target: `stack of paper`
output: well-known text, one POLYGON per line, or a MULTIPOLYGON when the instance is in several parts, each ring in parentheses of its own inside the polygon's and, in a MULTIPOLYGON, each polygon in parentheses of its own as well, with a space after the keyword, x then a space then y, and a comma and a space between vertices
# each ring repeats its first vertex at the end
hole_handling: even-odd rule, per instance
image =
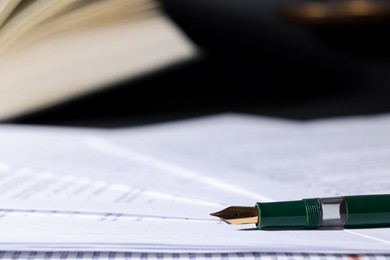
MULTIPOLYGON (((45 250, 53 252, 67 252, 66 257, 77 258, 77 252, 128 252, 143 254, 154 254, 153 258, 173 253, 177 256, 207 258, 221 256, 249 256, 256 258, 309 257, 301 253, 324 254, 390 254, 390 233, 388 229, 313 231, 260 231, 251 226, 231 226, 208 215, 230 205, 253 205, 257 201, 285 200, 355 194, 390 193, 390 116, 313 121, 302 123, 239 115, 221 115, 175 123, 116 130, 75 129, 40 127, 23 127, 4 125, 0 127, 0 251, 18 251, 22 254, 45 250), (272 256, 259 253, 279 253, 272 256), (284 253, 296 253, 290 257, 284 253)), ((117 258, 126 258, 124 253, 117 258)))
POLYGON ((271 253, 259 253, 255 252, 251 253, 175 253, 162 253, 140 252, 128 252, 124 253, 116 252, 52 252, 27 251, 15 251, 11 252, 0 252, 0 259, 22 259, 35 260, 39 259, 62 260, 74 259, 83 260, 97 259, 102 260, 118 260, 141 259, 205 259, 209 260, 218 259, 230 260, 232 259, 275 260, 384 260, 388 259, 388 255, 358 255, 322 254, 309 254, 271 253))

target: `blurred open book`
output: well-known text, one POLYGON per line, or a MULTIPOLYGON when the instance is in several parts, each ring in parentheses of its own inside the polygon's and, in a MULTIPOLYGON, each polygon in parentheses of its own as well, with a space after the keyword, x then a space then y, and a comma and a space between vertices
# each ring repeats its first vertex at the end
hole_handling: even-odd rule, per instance
POLYGON ((195 54, 195 49, 185 36, 160 11, 155 2, 148 0, 0 0, 0 120, 33 112, 108 86, 119 81, 132 78, 189 58, 195 54))

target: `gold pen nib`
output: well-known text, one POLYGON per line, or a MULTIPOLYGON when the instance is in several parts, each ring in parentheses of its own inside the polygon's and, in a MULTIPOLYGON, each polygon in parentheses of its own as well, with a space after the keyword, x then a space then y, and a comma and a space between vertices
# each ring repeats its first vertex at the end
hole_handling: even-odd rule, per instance
POLYGON ((230 224, 257 224, 258 222, 258 211, 256 207, 248 207, 232 206, 234 207, 229 207, 223 210, 218 212, 212 213, 210 215, 218 217, 230 224))

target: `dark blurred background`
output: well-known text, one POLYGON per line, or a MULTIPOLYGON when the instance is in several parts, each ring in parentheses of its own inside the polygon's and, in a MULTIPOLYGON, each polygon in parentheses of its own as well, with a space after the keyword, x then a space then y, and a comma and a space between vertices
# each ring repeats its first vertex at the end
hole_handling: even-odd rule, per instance
POLYGON ((202 58, 129 82, 124 82, 112 88, 27 117, 16 119, 16 123, 110 127, 144 124, 223 112, 239 112, 306 120, 325 117, 381 113, 390 111, 390 43, 388 39, 390 27, 386 17, 374 21, 370 20, 322 23, 295 20, 282 13, 282 8, 294 1, 272 0, 161 0, 162 5, 169 15, 202 50, 202 58))

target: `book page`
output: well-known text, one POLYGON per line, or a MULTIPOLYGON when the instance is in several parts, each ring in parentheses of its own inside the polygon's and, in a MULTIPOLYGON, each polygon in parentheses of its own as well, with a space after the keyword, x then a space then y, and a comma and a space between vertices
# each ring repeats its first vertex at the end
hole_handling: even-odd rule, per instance
POLYGON ((0 53, 5 51, 8 45, 12 45, 20 37, 29 32, 33 28, 51 17, 52 17, 61 12, 83 0, 69 0, 63 1, 41 0, 31 0, 29 1, 23 1, 13 13, 9 19, 9 22, 2 27, 0 31, 0 53))
POLYGON ((28 113, 57 104, 66 100, 108 87, 112 84, 127 79, 136 78, 156 70, 190 58, 195 55, 195 50, 186 37, 177 30, 172 22, 162 17, 157 17, 135 23, 130 22, 91 30, 78 32, 70 37, 60 37, 53 40, 46 41, 21 52, 11 59, 0 59, 0 70, 5 76, 0 81, 0 118, 5 119, 19 114, 28 113))
POLYGON ((5 22, 9 17, 22 0, 0 0, 0 28, 2 27, 5 22))
POLYGON ((32 45, 58 37, 65 34, 68 35, 74 32, 84 31, 88 29, 92 29, 103 26, 109 26, 119 21, 140 19, 158 15, 156 2, 147 0, 104 0, 90 1, 82 0, 60 1, 35 0, 23 2, 14 15, 10 18, 10 22, 0 32, 0 53, 6 57, 15 55, 15 53, 22 51, 32 45))
POLYGON ((0 121, 20 115, 34 112, 98 90, 112 86, 126 80, 133 79, 187 60, 196 56, 197 52, 195 47, 185 35, 163 14, 153 0, 104 0, 94 1, 72 0, 66 1, 36 0, 22 3, 6 25, 0 31, 0 73, 5 76, 0 78, 0 121))

